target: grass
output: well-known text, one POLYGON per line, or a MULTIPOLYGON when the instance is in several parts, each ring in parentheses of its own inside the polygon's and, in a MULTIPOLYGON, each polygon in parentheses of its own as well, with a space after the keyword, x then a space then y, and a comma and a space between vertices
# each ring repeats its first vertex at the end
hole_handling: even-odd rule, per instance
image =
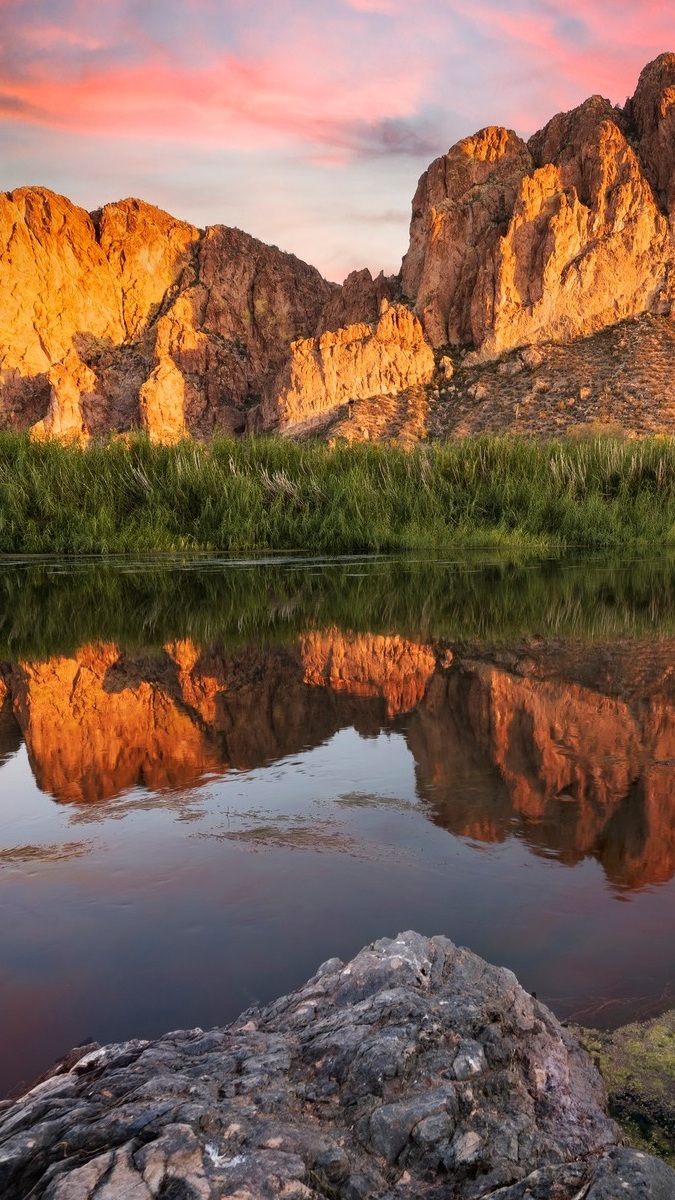
POLYGON ((153 446, 145 439, 119 440, 82 449, 53 442, 38 445, 24 435, 1 433, 0 438, 0 554, 99 554, 192 551, 223 551, 236 554, 297 550, 331 554, 413 551, 455 547, 525 547, 541 552, 559 552, 574 546, 598 549, 665 546, 675 544, 675 440, 653 438, 637 442, 601 438, 580 442, 488 437, 421 446, 409 452, 392 445, 339 446, 332 450, 319 443, 297 443, 276 439, 217 440, 208 446, 188 441, 173 447, 153 446))

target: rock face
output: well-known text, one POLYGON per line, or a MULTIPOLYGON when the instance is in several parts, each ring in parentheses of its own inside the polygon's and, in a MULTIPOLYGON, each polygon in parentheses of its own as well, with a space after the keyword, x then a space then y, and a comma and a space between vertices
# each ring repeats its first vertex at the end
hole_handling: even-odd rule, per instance
MULTIPOLYGON (((323 309, 340 289, 322 279, 315 269, 236 230, 216 226, 202 232, 134 199, 107 206, 92 216, 45 189, 24 189, 0 196, 0 422, 7 428, 35 427, 35 435, 84 438, 91 434, 142 426, 154 438, 171 441, 186 433, 205 434, 218 427, 244 430, 248 412, 267 395, 288 356, 291 340, 315 333, 323 309)), ((360 290, 351 286, 351 308, 358 307, 359 294, 369 316, 373 290, 363 280, 360 290)))
POLYGON ((414 302, 433 346, 474 344, 481 360, 488 360, 516 347, 544 341, 568 341, 643 312, 671 312, 675 255, 671 224, 675 179, 672 144, 675 55, 663 55, 643 71, 636 94, 622 111, 596 95, 572 112, 558 115, 526 145, 511 131, 492 127, 460 143, 432 165, 421 179, 413 205, 410 248, 402 265, 403 290, 414 302))
POLYGON ((511 972, 490 965, 444 938, 407 933, 369 945, 347 965, 333 958, 301 989, 261 1010, 250 1010, 229 1028, 169 1034, 155 1042, 134 1042, 71 1054, 62 1067, 16 1102, 0 1105, 0 1187, 6 1200, 66 1200, 236 1197, 240 1200, 274 1197, 415 1200, 419 1197, 518 1200, 533 1196, 606 1200, 620 1194, 663 1200, 675 1190, 675 1173, 658 1160, 618 1148, 618 1129, 605 1115, 603 1086, 591 1061, 543 1005, 524 992, 511 972))
POLYGON ((7 423, 24 428, 45 415, 49 400, 48 372, 64 359, 83 337, 118 345, 125 337, 120 290, 97 238, 91 217, 66 200, 42 189, 22 189, 0 197, 0 401, 7 423))
MULTIPOLYGON (((423 173, 414 199, 409 246, 399 279, 355 271, 340 286, 326 282, 314 268, 235 229, 217 226, 202 231, 138 200, 122 200, 91 215, 43 188, 24 188, 0 196, 0 428, 33 429, 36 437, 76 438, 141 428, 155 441, 269 429, 336 412, 344 402, 396 397, 430 382, 434 371, 432 348, 472 347, 464 365, 492 362, 510 350, 539 343, 569 343, 641 314, 670 315, 675 306, 675 54, 663 54, 643 70, 634 96, 623 109, 596 95, 571 112, 557 115, 526 143, 512 131, 493 126, 461 141, 423 173), (406 299, 414 304, 415 316, 399 303, 406 299)), ((389 437, 406 421, 394 411, 384 421, 367 420, 368 436, 389 437)), ((413 420, 415 437, 442 432, 435 423, 413 420)), ((446 355, 439 382, 447 384, 455 367, 446 355)))
POLYGON ((626 104, 627 116, 633 123, 639 139, 639 151, 647 175, 654 188, 661 204, 667 209, 672 225, 675 215, 675 54, 663 54, 646 66, 641 74, 635 96, 626 104))
POLYGON ((275 402, 281 422, 285 424, 333 409, 346 402, 381 395, 393 395, 429 381, 434 373, 434 355, 425 338, 419 320, 402 305, 389 306, 385 299, 379 322, 373 325, 361 323, 334 332, 326 332, 317 338, 298 340, 291 345, 291 360, 275 402))
POLYGON ((49 386, 49 406, 45 417, 32 426, 33 437, 40 440, 52 437, 64 440, 86 441, 90 429, 93 423, 93 413, 105 403, 98 390, 98 382, 95 373, 82 360, 75 349, 71 348, 61 363, 51 367, 47 375, 49 386))
POLYGON ((507 231, 508 223, 523 177, 531 172, 531 157, 524 142, 513 132, 497 128, 488 128, 454 146, 447 155, 433 162, 420 180, 413 202, 409 250, 402 265, 402 284, 404 293, 413 298, 427 334, 433 345, 472 343, 475 339, 472 316, 473 298, 485 258, 495 253, 500 239, 507 231))
POLYGON ((381 306, 398 296, 399 281, 355 271, 341 288, 324 280, 314 268, 235 229, 218 226, 202 231, 138 200, 121 201, 91 215, 45 189, 23 189, 0 197, 0 427, 32 430, 35 437, 86 440, 92 435, 140 428, 156 441, 172 442, 189 435, 206 436, 219 429, 233 434, 277 424, 285 408, 279 406, 279 376, 288 370, 294 342, 320 334, 352 350, 337 354, 337 371, 343 375, 321 397, 315 380, 305 381, 294 367, 295 411, 304 416, 347 397, 396 392, 431 375, 434 359, 415 318, 398 309, 374 332, 363 322, 377 322, 381 306))

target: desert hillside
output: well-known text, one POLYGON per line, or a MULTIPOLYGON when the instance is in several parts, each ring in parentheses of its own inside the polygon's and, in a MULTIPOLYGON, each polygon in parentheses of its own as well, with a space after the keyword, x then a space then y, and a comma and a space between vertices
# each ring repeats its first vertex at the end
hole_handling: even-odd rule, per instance
POLYGON ((491 126, 457 143, 423 173, 413 200, 410 243, 397 278, 355 271, 341 286, 326 281, 314 268, 239 231, 221 226, 200 230, 138 200, 121 200, 91 215, 45 189, 25 187, 0 196, 0 428, 31 430, 36 437, 78 438, 142 428, 155 440, 278 429, 295 437, 309 430, 352 440, 396 437, 403 441, 492 430, 555 433, 577 425, 614 424, 634 433, 674 432, 672 376, 675 287, 675 54, 663 54, 643 70, 634 95, 622 109, 595 95, 570 113, 558 114, 526 143, 511 130, 491 126))

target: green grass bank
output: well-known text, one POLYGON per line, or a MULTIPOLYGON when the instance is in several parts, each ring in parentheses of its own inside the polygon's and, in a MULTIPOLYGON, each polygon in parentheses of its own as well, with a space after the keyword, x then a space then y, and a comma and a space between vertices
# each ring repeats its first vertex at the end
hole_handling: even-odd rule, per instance
POLYGON ((187 441, 173 447, 154 446, 142 438, 77 448, 56 443, 36 444, 24 435, 1 433, 0 438, 0 554, 102 554, 206 550, 241 554, 278 550, 304 550, 316 553, 385 552, 462 547, 524 547, 541 552, 560 552, 575 546, 599 549, 675 545, 675 439, 617 440, 546 441, 494 437, 424 445, 408 452, 388 444, 330 448, 318 443, 294 443, 280 439, 218 440, 207 446, 187 441))

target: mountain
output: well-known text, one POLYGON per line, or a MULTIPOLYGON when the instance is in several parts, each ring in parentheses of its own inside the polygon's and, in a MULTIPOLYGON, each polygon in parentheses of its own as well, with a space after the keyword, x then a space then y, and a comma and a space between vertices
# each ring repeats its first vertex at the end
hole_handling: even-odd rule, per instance
POLYGON ((621 108, 596 95, 570 113, 558 114, 526 143, 515 132, 493 126, 459 142, 425 171, 414 196, 409 246, 398 278, 355 271, 342 286, 326 282, 314 268, 235 229, 217 225, 202 231, 138 200, 125 200, 89 214, 43 188, 23 188, 0 196, 0 427, 32 430, 36 437, 78 438, 142 428, 157 440, 278 428, 296 433, 321 426, 329 436, 408 438, 497 427, 547 432, 578 423, 615 421, 636 432, 675 429, 671 324, 675 301, 675 54, 663 54, 643 70, 634 96, 621 108), (631 390, 630 367, 636 357, 645 364, 637 394, 631 390))

